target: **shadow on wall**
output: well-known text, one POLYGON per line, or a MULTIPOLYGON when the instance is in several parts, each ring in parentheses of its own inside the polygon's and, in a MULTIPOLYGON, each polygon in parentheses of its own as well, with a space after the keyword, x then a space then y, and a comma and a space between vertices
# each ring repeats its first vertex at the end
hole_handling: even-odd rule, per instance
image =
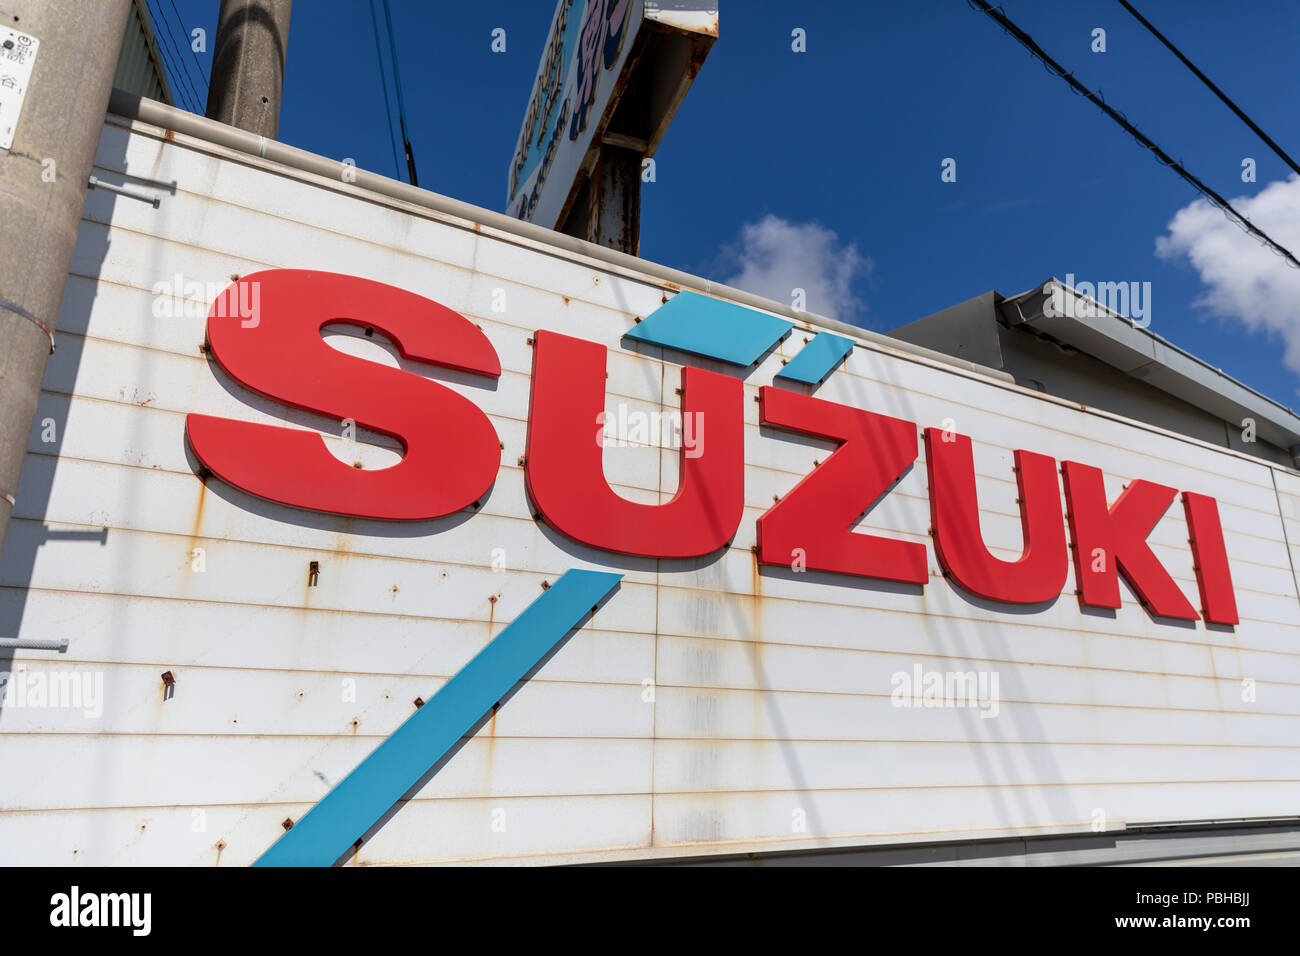
MULTIPOLYGON (((87 331, 98 288, 94 279, 110 255, 109 228, 86 217, 93 207, 96 219, 111 219, 118 203, 137 201, 104 189, 88 190, 55 332, 56 347, 47 364, 17 494, 17 501, 0 558, 0 636, 30 640, 69 640, 67 653, 0 648, 0 682, 7 681, 14 670, 15 653, 44 666, 72 669, 79 663, 79 637, 71 620, 56 615, 43 615, 41 620, 25 620, 30 586, 43 548, 58 547, 60 561, 78 562, 85 548, 103 552, 111 533, 107 513, 97 510, 93 501, 86 502, 86 524, 49 523, 48 512, 68 425, 73 386, 81 374, 87 331)), ((91 175, 104 183, 152 195, 175 194, 175 183, 161 183, 113 171, 126 165, 125 136, 101 138, 91 175)), ((109 634, 116 634, 113 621, 99 622, 109 634)), ((153 263, 144 263, 146 274, 158 271, 153 263)), ((87 566, 94 567, 97 556, 86 555, 87 566)), ((105 590, 109 579, 105 575, 99 586, 105 590)))

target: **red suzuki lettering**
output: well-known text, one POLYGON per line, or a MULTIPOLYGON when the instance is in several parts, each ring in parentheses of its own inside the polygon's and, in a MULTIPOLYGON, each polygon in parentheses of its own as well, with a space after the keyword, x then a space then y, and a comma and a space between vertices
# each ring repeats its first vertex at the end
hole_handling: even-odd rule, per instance
POLYGON ((1216 624, 1237 625, 1239 621, 1222 528, 1215 498, 1186 491, 1182 496, 1190 534, 1190 540, 1205 620, 1216 624))
POLYGON ((808 568, 921 584, 929 579, 925 544, 851 531, 852 525, 880 499, 918 456, 917 426, 906 421, 768 386, 760 389, 760 422, 839 441, 839 447, 780 501, 757 520, 757 536, 761 563, 790 565, 801 555, 808 568))
POLYGON ((988 551, 981 533, 971 442, 968 437, 927 427, 925 435, 930 486, 932 530, 939 561, 957 583, 970 592, 989 599, 1024 604, 1047 602, 1059 595, 1068 575, 1064 526, 1054 458, 1020 450, 1015 451, 1023 541, 1023 554, 1016 562, 999 559, 988 551))
POLYGON ((1121 573, 1150 612, 1156 615, 1194 621, 1199 617, 1179 587, 1149 547, 1146 539, 1176 496, 1178 490, 1144 480, 1132 481, 1108 508, 1101 469, 1066 460, 1062 469, 1080 604, 1114 609, 1121 606, 1118 578, 1121 573))
MULTIPOLYGON (((463 509, 489 491, 499 467, 500 443, 488 418, 477 406, 448 387, 416 375, 342 353, 326 343, 320 334, 324 325, 338 323, 374 329, 393 341, 404 358, 496 378, 501 374, 497 354, 483 333, 465 317, 424 297, 378 282, 326 272, 283 269, 250 274, 225 290, 209 315, 207 336, 212 356, 236 381, 276 401, 357 424, 395 438, 403 445, 403 461, 386 469, 360 470, 334 458, 317 432, 195 414, 187 415, 187 436, 198 459, 218 477, 252 494, 295 507, 368 518, 410 520, 437 518, 463 509), (241 285, 259 283, 260 313, 250 320, 237 309, 241 285)), ((244 301, 259 301, 244 289, 244 301)))
POLYGON ((525 474, 528 492, 543 517, 562 533, 582 543, 602 549, 650 557, 679 558, 707 555, 725 546, 734 535, 743 513, 744 451, 743 428, 743 387, 740 379, 688 366, 682 370, 682 415, 704 423, 700 443, 691 455, 681 447, 679 489, 670 501, 657 505, 635 503, 614 493, 603 474, 603 450, 597 436, 605 403, 605 346, 544 330, 535 333, 532 389, 528 431, 525 474))
MULTIPOLYGON (((500 445, 487 414, 458 392, 418 375, 345 354, 326 344, 321 331, 335 323, 376 330, 393 342, 403 358, 495 378, 502 373, 495 349, 474 322, 429 299, 372 280, 305 270, 275 270, 249 275, 223 291, 207 317, 211 355, 236 381, 278 402, 358 424, 398 439, 404 458, 389 469, 359 470, 333 457, 316 431, 189 414, 186 433, 199 462, 217 476, 252 494, 293 507, 392 521, 442 517, 479 501, 490 489, 499 468, 500 445)), ((666 503, 644 504, 619 496, 604 477, 604 436, 607 348, 602 344, 543 330, 535 333, 524 477, 536 514, 570 539, 593 548, 643 557, 678 559, 711 555, 730 544, 743 517, 745 481, 744 386, 740 378, 688 366, 681 370, 683 431, 677 492, 666 503)), ((1018 560, 996 558, 984 542, 970 438, 929 427, 925 435, 932 535, 938 562, 954 583, 980 598, 1015 604, 1045 604, 1060 595, 1070 571, 1065 530, 1068 522, 1079 601, 1083 606, 1119 608, 1121 574, 1153 616, 1196 621, 1198 613, 1146 541, 1178 491, 1136 479, 1109 505, 1100 469, 1068 460, 1061 467, 1066 509, 1054 458, 1022 450, 1014 451, 1022 541, 1018 560)), ((756 521, 759 562, 923 585, 929 577, 925 545, 853 529, 858 520, 881 500, 917 459, 916 426, 910 422, 774 386, 759 388, 761 424, 833 440, 835 451, 756 521)), ((1206 495, 1182 492, 1203 618, 1214 625, 1236 625, 1239 619, 1217 502, 1206 495)))

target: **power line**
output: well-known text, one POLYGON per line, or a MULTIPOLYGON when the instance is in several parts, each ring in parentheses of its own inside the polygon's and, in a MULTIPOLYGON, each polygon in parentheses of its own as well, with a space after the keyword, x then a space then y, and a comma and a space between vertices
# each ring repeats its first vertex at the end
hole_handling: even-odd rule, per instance
MULTIPOLYGON (((191 57, 195 65, 198 76, 204 90, 205 98, 209 90, 206 75, 194 49, 192 43, 186 43, 191 52, 191 57)), ((184 21, 175 5, 175 0, 168 0, 181 31, 182 38, 187 39, 191 36, 185 29, 184 21)))
POLYGON ((388 0, 383 0, 383 4, 394 76, 394 83, 397 95, 399 111, 399 120, 410 182, 414 186, 418 186, 418 180, 412 146, 406 130, 404 101, 396 48, 388 0))
POLYGON ((1170 41, 1162 34, 1126 0, 1117 0, 1121 5, 1164 45, 1186 66, 1261 139, 1288 164, 1293 171, 1300 175, 1300 166, 1248 116, 1216 85, 1199 69, 1170 41))
POLYGON ((393 153, 395 175, 400 179, 401 164, 398 159, 396 143, 396 132, 392 123, 391 106, 388 91, 387 76, 384 65, 379 33, 378 21, 375 5, 375 0, 370 0, 369 4, 371 14, 377 57, 381 78, 381 84, 385 105, 385 114, 390 133, 390 147, 393 153))
POLYGON ((171 55, 160 30, 156 28, 155 24, 154 35, 159 56, 165 73, 172 78, 172 92, 181 107, 188 109, 187 96, 188 91, 183 77, 178 77, 175 66, 172 61, 171 55))
POLYGON ((173 81, 173 93, 180 93, 181 107, 193 112, 202 112, 190 104, 197 103, 197 96, 188 79, 178 67, 174 60, 174 55, 165 44, 159 44, 159 51, 163 56, 165 65, 173 81))
MULTIPOLYGON (((163 30, 155 30, 155 35, 160 37, 163 42, 159 42, 159 49, 168 63, 168 67, 180 82, 179 86, 183 92, 187 92, 193 101, 198 102, 198 95, 191 83, 189 76, 181 67, 181 61, 179 55, 175 50, 171 27, 165 17, 159 18, 155 20, 161 19, 163 30), (173 51, 170 55, 167 50, 173 51)), ((191 108, 192 112, 202 113, 202 109, 195 110, 191 108)))
MULTIPOLYGON (((168 38, 172 41, 176 56, 179 61, 179 65, 185 67, 185 75, 187 79, 191 79, 191 72, 188 68, 188 63, 180 52, 181 48, 189 45, 187 41, 188 35, 185 30, 183 21, 177 13, 177 24, 180 30, 181 38, 177 39, 174 34, 171 22, 167 15, 166 11, 157 0, 154 1, 158 11, 157 16, 161 21, 168 34, 168 38)), ((203 74, 200 67, 199 71, 199 86, 203 86, 203 74)), ((198 88, 191 83, 191 88, 196 91, 196 98, 198 88)), ((172 3, 173 11, 176 8, 172 3)))
POLYGON ((968 0, 969 5, 988 15, 1021 44, 1053 74, 1063 79, 1077 95, 1084 96, 1116 122, 1142 145, 1153 152, 1155 156, 1210 201, 1295 267, 1300 269, 1300 261, 1287 249, 1275 241, 1234 208, 1229 202, 1188 171, 1139 130, 1120 112, 1106 104, 1101 97, 1084 86, 1054 60, 1023 30, 1015 24, 999 9, 994 8, 984 0, 968 0))
POLYGON ((170 23, 162 13, 152 9, 158 5, 146 3, 146 7, 150 8, 155 28, 154 32, 159 41, 159 50, 164 56, 169 70, 177 82, 177 90, 188 94, 191 99, 197 102, 198 96, 191 82, 189 74, 183 70, 183 63, 176 49, 170 23))

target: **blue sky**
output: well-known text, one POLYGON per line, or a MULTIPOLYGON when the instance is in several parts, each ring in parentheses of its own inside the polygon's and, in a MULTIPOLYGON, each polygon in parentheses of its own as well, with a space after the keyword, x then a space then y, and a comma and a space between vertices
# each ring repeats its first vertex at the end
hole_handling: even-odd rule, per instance
MULTIPOLYGON (((642 256, 719 281, 782 286, 790 270, 808 270, 809 308, 882 332, 994 288, 1007 296, 1069 272, 1081 280, 1151 282, 1151 329, 1286 405, 1300 406, 1300 275, 1214 213, 1187 210, 1171 233, 1170 222, 1197 194, 964 0, 796 3, 786 0, 721 0, 721 35, 656 156, 657 180, 642 187, 642 256), (807 53, 791 52, 791 30, 806 30, 807 53), (941 182, 941 161, 956 159, 957 182, 941 182)), ((504 209, 507 170, 553 10, 552 0, 391 0, 410 133, 422 187, 496 210, 504 209), (506 29, 506 53, 489 48, 495 27, 506 29)), ((1231 200, 1239 198, 1269 233, 1300 255, 1300 183, 1285 183, 1289 169, 1114 0, 1003 0, 1005 13, 1187 168, 1231 200), (1241 182, 1244 157, 1257 160, 1256 183, 1241 182), (1106 53, 1091 51, 1093 29, 1106 29, 1106 53)), ((298 0, 293 13, 280 137, 286 143, 396 176, 368 5, 364 0, 298 0)), ((1300 155, 1296 62, 1300 5, 1286 0, 1133 0, 1135 5, 1294 156, 1300 155)), ((218 0, 149 0, 156 20, 215 31, 218 0)), ((210 46, 190 72, 210 67, 210 46)))

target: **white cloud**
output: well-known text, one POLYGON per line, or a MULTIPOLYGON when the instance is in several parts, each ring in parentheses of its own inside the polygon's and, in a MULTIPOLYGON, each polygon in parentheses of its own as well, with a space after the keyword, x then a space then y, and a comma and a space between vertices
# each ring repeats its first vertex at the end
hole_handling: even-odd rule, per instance
POLYGON ((796 289, 803 289, 806 296, 802 310, 845 321, 862 321, 867 307, 853 292, 853 282, 860 277, 870 277, 874 269, 873 259, 860 255, 856 244, 843 245, 834 231, 813 222, 797 223, 770 214, 742 226, 737 242, 723 250, 723 258, 734 271, 724 283, 790 305, 796 289))
MULTIPOLYGON (((1156 239, 1156 255, 1165 260, 1187 259, 1198 272, 1207 290, 1194 304, 1220 316, 1238 320, 1251 330, 1280 335, 1285 347, 1283 358, 1287 367, 1300 373, 1300 271, 1202 198, 1177 211, 1167 227, 1169 233, 1156 239)), ((1273 182, 1253 196, 1229 199, 1235 208, 1285 248, 1300 256, 1300 177, 1293 175, 1288 180, 1273 182)))

